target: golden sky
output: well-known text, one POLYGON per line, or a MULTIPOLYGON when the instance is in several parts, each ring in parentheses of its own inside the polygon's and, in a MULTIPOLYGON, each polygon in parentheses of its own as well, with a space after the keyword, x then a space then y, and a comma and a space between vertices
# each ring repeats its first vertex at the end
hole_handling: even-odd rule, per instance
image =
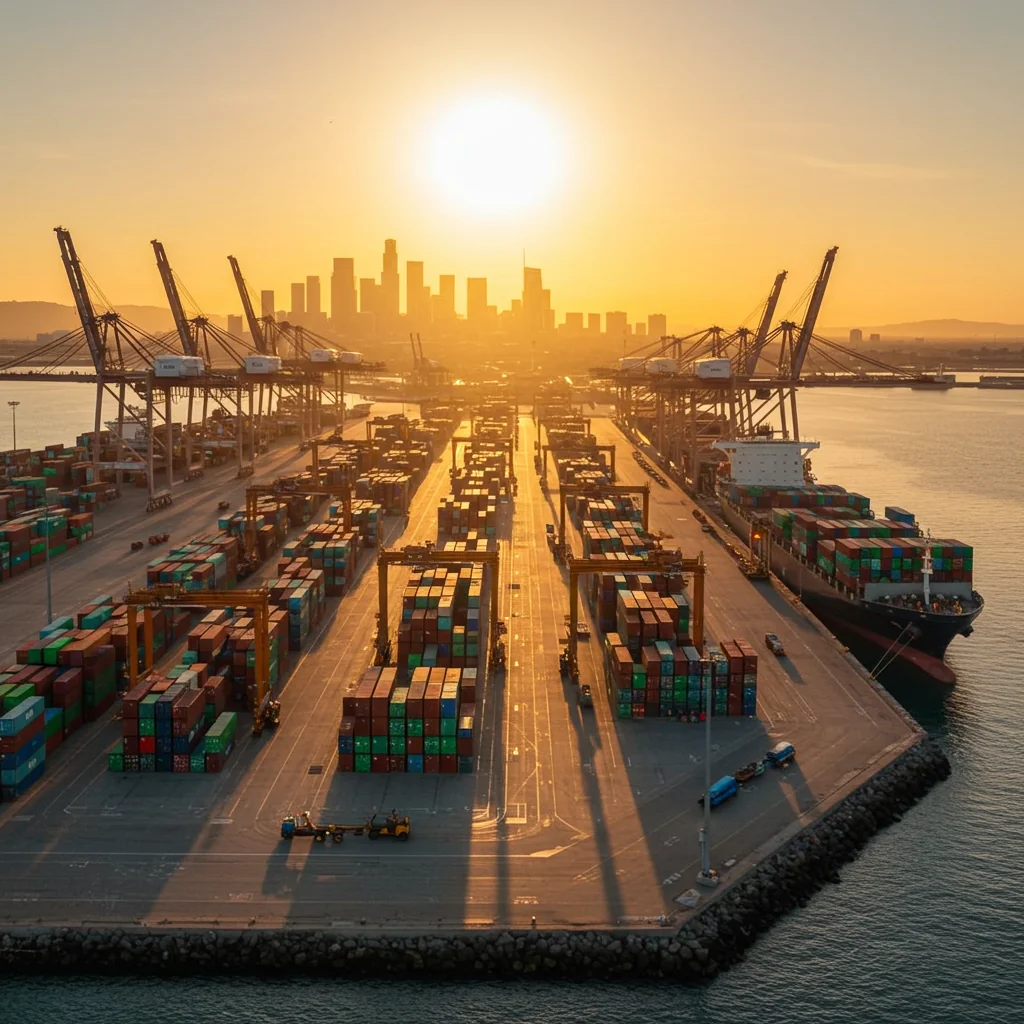
POLYGON ((542 268, 557 312, 625 309, 634 321, 660 310, 672 325, 736 324, 759 306, 779 268, 791 271, 779 313, 794 304, 831 244, 841 247, 820 325, 872 324, 938 317, 1024 322, 1019 242, 1024 226, 1022 91, 1015 48, 1024 31, 1024 4, 928 0, 847 4, 778 0, 496 3, 394 1, 386 5, 317 0, 288 4, 259 0, 181 0, 173 5, 124 0, 33 0, 0 11, 0 196, 0 299, 71 301, 52 228, 68 226, 84 262, 113 303, 164 303, 148 240, 161 238, 177 272, 207 313, 239 310, 225 256, 235 254, 253 288, 274 288, 284 308, 289 282, 320 273, 326 300, 332 256, 355 256, 358 276, 379 276, 384 237, 396 237, 403 280, 405 259, 423 259, 429 284, 441 273, 458 274, 458 309, 465 311, 465 276, 488 276, 491 301, 503 308, 521 289, 521 260, 542 268), (521 162, 525 200, 510 209, 487 183, 459 179, 459 113, 480 106, 525 117, 525 141, 507 156, 521 162))

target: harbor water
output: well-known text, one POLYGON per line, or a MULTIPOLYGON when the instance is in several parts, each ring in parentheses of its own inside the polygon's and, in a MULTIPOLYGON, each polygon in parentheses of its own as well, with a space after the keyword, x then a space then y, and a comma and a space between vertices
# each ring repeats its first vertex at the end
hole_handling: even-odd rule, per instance
MULTIPOLYGON (((665 985, 508 983, 442 984, 250 980, 0 979, 3 1019, 25 1024, 52 1024, 73 1014, 77 1024, 143 1018, 169 1024, 213 1021, 288 1024, 319 1020, 388 1018, 452 1024, 503 1022, 756 1022, 760 1024, 917 1024, 1000 1024, 1024 1020, 1024 842, 1020 795, 1024 787, 1024 646, 1022 642, 1024 550, 1019 538, 1024 506, 1024 395, 997 391, 842 391, 821 389, 800 394, 800 421, 805 436, 822 442, 812 461, 819 483, 839 483, 868 495, 876 509, 890 503, 912 510, 936 538, 954 537, 975 547, 975 583, 987 605, 972 637, 955 639, 947 657, 960 680, 952 691, 893 677, 888 687, 948 751, 954 774, 896 825, 874 839, 858 860, 842 870, 842 883, 827 889, 756 942, 744 962, 702 990, 665 985)), ((78 422, 59 428, 51 411, 47 439, 71 440, 78 422)))

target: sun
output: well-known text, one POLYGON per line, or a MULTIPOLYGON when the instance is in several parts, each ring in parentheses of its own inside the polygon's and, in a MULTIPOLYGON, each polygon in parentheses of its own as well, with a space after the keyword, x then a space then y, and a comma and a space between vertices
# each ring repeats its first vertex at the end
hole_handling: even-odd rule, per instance
POLYGON ((552 121, 536 109, 516 99, 500 97, 478 97, 461 104, 447 113, 438 124, 433 138, 432 167, 435 181, 452 205, 475 215, 494 216, 513 214, 535 207, 551 195, 561 179, 564 168, 564 152, 561 138, 552 121))

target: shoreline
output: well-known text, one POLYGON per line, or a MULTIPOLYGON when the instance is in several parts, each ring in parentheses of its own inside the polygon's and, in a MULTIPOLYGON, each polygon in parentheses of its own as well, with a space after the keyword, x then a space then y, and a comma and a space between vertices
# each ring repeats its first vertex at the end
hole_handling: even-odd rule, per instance
POLYGON ((840 882, 839 867, 853 860, 871 837, 895 822, 951 771, 945 754, 935 741, 924 738, 750 869, 668 935, 666 928, 591 930, 509 930, 379 933, 352 930, 175 928, 13 927, 0 930, 0 964, 8 973, 188 976, 207 974, 343 977, 349 978, 498 979, 525 977, 548 980, 643 979, 698 983, 707 981, 738 961, 772 925, 827 884, 840 882))

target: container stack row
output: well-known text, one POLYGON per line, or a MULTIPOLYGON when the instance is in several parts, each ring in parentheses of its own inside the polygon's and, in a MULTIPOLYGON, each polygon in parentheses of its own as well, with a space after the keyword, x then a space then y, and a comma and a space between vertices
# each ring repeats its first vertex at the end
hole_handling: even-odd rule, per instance
POLYGON ((221 771, 232 750, 237 726, 237 713, 224 710, 231 685, 225 674, 208 675, 208 665, 196 663, 190 666, 177 666, 178 674, 171 678, 151 676, 130 691, 122 700, 121 738, 108 752, 108 769, 115 772, 205 773, 221 771))
POLYGON ((414 569, 403 594, 401 618, 398 629, 397 664, 405 672, 421 667, 458 668, 475 668, 479 665, 480 644, 481 597, 483 586, 483 566, 468 565, 414 569))
POLYGON ((670 640, 680 644, 689 643, 690 613, 689 602, 680 576, 638 574, 624 572, 593 574, 589 592, 590 604, 602 632, 618 632, 635 652, 647 642, 654 640, 670 640))
POLYGON ((620 634, 610 633, 605 636, 605 668, 609 695, 620 719, 637 719, 658 717, 675 717, 693 721, 705 719, 708 695, 711 699, 713 717, 755 716, 757 712, 757 655, 744 640, 726 641, 703 656, 691 645, 658 640, 643 646, 638 656, 624 642, 620 634))
POLYGON ((272 605, 288 612, 288 649, 292 651, 301 650, 313 627, 319 622, 324 610, 326 597, 325 570, 313 567, 309 558, 296 557, 282 560, 278 563, 278 577, 267 581, 272 605))
POLYGON ((187 543, 173 546, 165 556, 151 561, 147 566, 147 584, 151 586, 158 583, 178 583, 186 589, 196 591, 214 589, 220 590, 233 587, 236 583, 241 548, 239 538, 222 534, 200 535, 187 543))
POLYGON ((847 491, 840 485, 810 485, 798 488, 778 488, 756 485, 744 485, 730 484, 727 490, 728 499, 734 504, 746 508, 850 508, 862 514, 870 509, 870 500, 863 495, 847 491))
POLYGON ((436 774, 469 773, 473 771, 476 709, 476 668, 421 668, 414 669, 408 685, 399 682, 397 669, 393 667, 373 667, 366 670, 349 695, 343 698, 338 737, 338 770, 342 772, 436 774))
POLYGON ((342 522, 332 519, 314 526, 293 543, 286 544, 283 550, 285 558, 278 562, 278 574, 282 573, 293 561, 305 559, 306 567, 322 572, 326 596, 343 596, 354 579, 361 546, 361 537, 352 530, 346 532, 342 522))
MULTIPOLYGON (((45 563, 49 547, 49 557, 54 558, 91 539, 93 534, 93 512, 69 514, 62 508, 47 507, 21 512, 0 523, 0 581, 22 574, 32 567, 45 563)), ((4 507, 4 495, 0 492, 0 513, 4 507)))

